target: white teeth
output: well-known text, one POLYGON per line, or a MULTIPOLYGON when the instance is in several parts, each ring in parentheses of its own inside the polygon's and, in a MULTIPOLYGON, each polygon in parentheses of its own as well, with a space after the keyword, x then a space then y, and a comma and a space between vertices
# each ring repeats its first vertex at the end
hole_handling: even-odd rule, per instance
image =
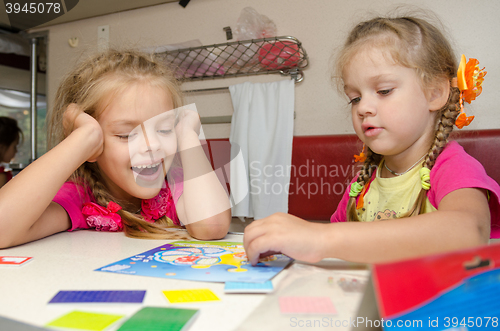
POLYGON ((143 169, 155 167, 159 166, 161 163, 160 161, 159 163, 146 165, 138 165, 132 167, 134 168, 143 169))

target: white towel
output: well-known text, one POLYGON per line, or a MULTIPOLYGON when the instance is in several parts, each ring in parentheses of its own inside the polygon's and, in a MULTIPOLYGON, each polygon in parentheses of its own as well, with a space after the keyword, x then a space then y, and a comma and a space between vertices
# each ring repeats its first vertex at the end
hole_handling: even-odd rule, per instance
POLYGON ((234 111, 232 118, 230 138, 231 146, 231 159, 235 160, 237 155, 241 153, 244 161, 232 163, 230 169, 230 183, 231 191, 240 192, 247 189, 251 192, 243 199, 233 199, 235 203, 232 208, 232 215, 236 217, 253 217, 257 219, 266 217, 276 212, 288 212, 288 195, 290 180, 294 114, 294 80, 284 80, 276 82, 252 84, 248 82, 241 84, 230 86, 230 90, 234 111))

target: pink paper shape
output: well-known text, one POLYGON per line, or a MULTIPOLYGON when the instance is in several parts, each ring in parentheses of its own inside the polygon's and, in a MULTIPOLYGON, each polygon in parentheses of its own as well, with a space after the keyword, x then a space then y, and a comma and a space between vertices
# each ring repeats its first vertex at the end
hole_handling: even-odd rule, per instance
POLYGON ((337 312, 330 298, 328 297, 280 297, 279 301, 281 313, 290 314, 290 313, 301 314, 336 314, 337 312))

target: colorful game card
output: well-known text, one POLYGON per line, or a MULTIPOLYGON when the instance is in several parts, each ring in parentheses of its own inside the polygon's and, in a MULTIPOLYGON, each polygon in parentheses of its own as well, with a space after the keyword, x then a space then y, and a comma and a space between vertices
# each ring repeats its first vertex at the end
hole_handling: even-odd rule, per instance
POLYGON ((33 259, 32 257, 28 257, 10 256, 0 256, 0 266, 20 266, 25 264, 33 259))
POLYGON ((105 329, 125 316, 123 315, 118 315, 95 313, 77 311, 73 311, 54 320, 46 325, 50 327, 56 327, 76 329, 94 331, 101 331, 105 329))
POLYGON ((142 303, 145 295, 146 291, 142 290, 138 291, 125 290, 111 291, 101 291, 95 290, 93 291, 59 291, 49 302, 49 304, 72 303, 142 303))
POLYGON ((269 293, 273 291, 273 286, 271 281, 264 282, 255 283, 245 282, 225 282, 224 292, 227 293, 269 293))
POLYGON ((157 331, 161 330, 176 331, 180 331, 188 329, 191 324, 194 320, 195 316, 199 310, 191 309, 163 308, 161 307, 144 307, 125 322, 117 331, 157 331))
POLYGON ((336 314, 337 312, 330 298, 328 297, 290 297, 287 296, 279 298, 280 312, 286 314, 336 314))
POLYGON ((244 282, 264 282, 269 280, 287 266, 291 259, 285 255, 279 254, 267 257, 255 266, 249 265, 242 243, 232 242, 177 241, 176 241, 97 269, 98 271, 156 277, 215 282, 225 282, 229 281, 244 282))
POLYGON ((197 302, 216 301, 220 301, 219 297, 209 289, 185 289, 183 290, 173 290, 163 291, 163 293, 170 303, 188 303, 197 302))

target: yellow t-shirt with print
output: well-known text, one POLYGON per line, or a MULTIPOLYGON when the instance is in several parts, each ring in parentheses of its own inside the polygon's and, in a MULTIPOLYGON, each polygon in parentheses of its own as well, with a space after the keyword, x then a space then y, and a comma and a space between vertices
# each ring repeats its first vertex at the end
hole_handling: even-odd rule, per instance
MULTIPOLYGON (((384 161, 382 161, 377 170, 376 177, 372 181, 364 197, 363 207, 357 210, 359 219, 364 222, 377 221, 387 219, 399 218, 407 212, 414 204, 422 188, 419 173, 422 166, 420 165, 412 169, 408 172, 400 176, 388 178, 381 178, 380 173, 384 161)), ((420 213, 425 213, 432 212, 437 210, 426 197, 424 208, 420 213)))

